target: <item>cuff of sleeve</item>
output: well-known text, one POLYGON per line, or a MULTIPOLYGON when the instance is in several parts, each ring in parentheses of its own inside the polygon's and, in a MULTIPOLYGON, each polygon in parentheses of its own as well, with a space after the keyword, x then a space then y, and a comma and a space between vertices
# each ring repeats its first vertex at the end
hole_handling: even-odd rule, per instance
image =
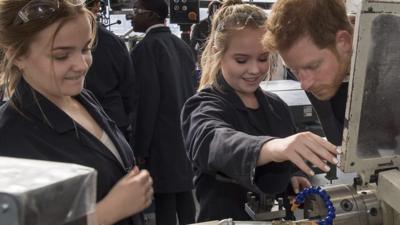
POLYGON ((259 159, 261 149, 264 144, 269 141, 275 139, 275 137, 265 136, 260 136, 255 148, 257 150, 255 151, 254 151, 250 172, 250 183, 252 187, 252 190, 259 193, 263 193, 257 185, 255 179, 258 157, 259 159))

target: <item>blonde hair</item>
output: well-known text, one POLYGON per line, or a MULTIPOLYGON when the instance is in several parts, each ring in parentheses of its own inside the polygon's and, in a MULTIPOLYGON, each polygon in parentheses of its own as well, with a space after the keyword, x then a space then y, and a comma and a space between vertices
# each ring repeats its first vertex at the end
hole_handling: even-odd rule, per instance
MULTIPOLYGON (((37 18, 21 24, 14 23, 20 10, 32 0, 0 0, 0 47, 2 54, 2 59, 0 67, 0 80, 3 93, 7 96, 11 97, 11 96, 21 80, 22 73, 15 63, 15 59, 26 54, 33 39, 38 33, 59 20, 61 22, 53 35, 53 42, 57 33, 66 22, 80 15, 85 14, 91 19, 93 37, 96 35, 96 22, 92 13, 86 8, 84 4, 78 5, 71 3, 71 0, 58 0, 59 6, 53 13, 42 18, 37 18)), ((15 103, 12 98, 11 103, 15 108, 15 103)))
POLYGON ((211 32, 201 58, 201 65, 202 73, 200 81, 199 90, 203 90, 206 86, 216 84, 217 75, 220 70, 220 62, 227 49, 229 41, 229 37, 232 31, 235 31, 250 27, 259 29, 260 28, 264 28, 264 24, 267 18, 266 13, 260 8, 254 5, 245 4, 240 0, 226 0, 214 16, 212 22, 211 32))

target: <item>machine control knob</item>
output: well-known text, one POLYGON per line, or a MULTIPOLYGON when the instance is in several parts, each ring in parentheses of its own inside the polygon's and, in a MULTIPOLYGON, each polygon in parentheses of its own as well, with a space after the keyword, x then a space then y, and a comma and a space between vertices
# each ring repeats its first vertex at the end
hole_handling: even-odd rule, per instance
POLYGON ((192 11, 188 13, 188 16, 189 20, 194 21, 198 20, 197 19, 197 13, 192 11))
POLYGON ((344 211, 349 212, 353 210, 353 203, 347 199, 345 199, 341 201, 340 204, 341 207, 344 211))
POLYGON ((2 213, 6 213, 10 207, 8 204, 5 203, 1 205, 0 208, 0 212, 2 213))
POLYGON ((372 216, 377 216, 378 214, 378 210, 374 207, 369 210, 369 214, 372 216))
POLYGON ((363 181, 362 181, 361 177, 357 176, 358 177, 355 177, 353 181, 355 186, 359 186, 362 185, 363 181))

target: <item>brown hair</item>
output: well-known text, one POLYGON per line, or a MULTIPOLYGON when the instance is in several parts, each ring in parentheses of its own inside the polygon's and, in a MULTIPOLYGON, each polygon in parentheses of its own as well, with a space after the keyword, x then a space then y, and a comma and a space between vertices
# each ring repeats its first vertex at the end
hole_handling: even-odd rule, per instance
POLYGON ((256 6, 248 4, 244 4, 239 0, 225 0, 222 6, 213 17, 211 32, 201 58, 201 63, 202 73, 199 87, 199 91, 209 85, 216 84, 216 79, 220 69, 220 62, 224 53, 226 52, 229 42, 229 38, 233 31, 241 30, 248 27, 259 28, 264 28, 264 24, 266 20, 266 13, 260 8, 256 6))
POLYGON ((334 49, 336 42, 336 35, 339 30, 345 30, 352 34, 353 30, 352 26, 349 21, 346 12, 344 0, 277 0, 274 4, 270 15, 266 24, 267 28, 267 32, 263 40, 264 46, 269 50, 274 50, 283 51, 287 50, 294 45, 297 40, 305 35, 309 35, 316 45, 321 49, 326 48, 334 49))
MULTIPOLYGON (((86 8, 84 4, 78 5, 72 3, 72 0, 58 0, 59 6, 55 12, 40 18, 36 18, 24 23, 15 23, 19 11, 32 0, 2 0, 0 3, 0 47, 4 57, 1 63, 0 69, 1 83, 4 94, 10 97, 21 80, 22 74, 18 67, 15 64, 15 59, 26 54, 34 38, 38 33, 57 21, 62 21, 53 36, 53 42, 57 33, 66 22, 80 15, 85 14, 90 18, 92 27, 92 32, 95 37, 96 33, 96 22, 92 13, 86 8)), ((14 102, 10 103, 15 106, 14 102)))

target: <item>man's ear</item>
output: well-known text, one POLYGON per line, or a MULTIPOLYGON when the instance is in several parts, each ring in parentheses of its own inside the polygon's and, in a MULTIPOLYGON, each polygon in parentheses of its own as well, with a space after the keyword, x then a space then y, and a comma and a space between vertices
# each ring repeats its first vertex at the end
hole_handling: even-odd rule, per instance
POLYGON ((339 30, 336 34, 336 48, 339 54, 343 55, 347 55, 352 53, 352 48, 353 36, 348 31, 344 30, 339 30))

